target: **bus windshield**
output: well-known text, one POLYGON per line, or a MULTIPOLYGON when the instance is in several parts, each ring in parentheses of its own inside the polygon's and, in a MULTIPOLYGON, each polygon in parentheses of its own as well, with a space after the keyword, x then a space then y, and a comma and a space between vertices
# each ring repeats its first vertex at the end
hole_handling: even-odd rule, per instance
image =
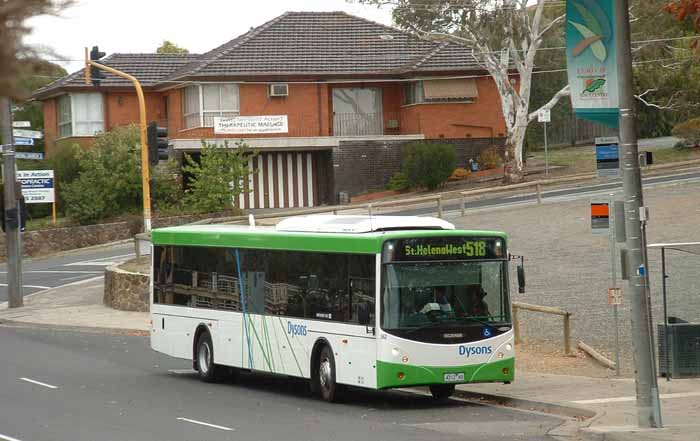
MULTIPOLYGON (((409 338, 413 330, 430 328, 440 330, 470 327, 480 328, 504 325, 509 324, 509 308, 507 294, 505 273, 507 269, 506 261, 493 261, 400 262, 384 264, 382 274, 383 279, 382 296, 382 329, 389 332, 395 330, 409 338)), ((483 338, 482 334, 473 336, 483 338)))

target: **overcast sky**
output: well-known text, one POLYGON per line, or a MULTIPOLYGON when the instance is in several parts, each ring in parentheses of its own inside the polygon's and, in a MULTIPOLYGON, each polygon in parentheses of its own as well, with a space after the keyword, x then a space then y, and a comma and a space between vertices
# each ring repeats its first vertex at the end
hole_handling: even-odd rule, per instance
POLYGON ((72 60, 68 62, 58 62, 71 72, 81 69, 85 46, 99 45, 100 50, 109 53, 153 53, 163 40, 169 40, 187 49, 192 53, 203 53, 287 11, 343 11, 385 24, 391 24, 391 10, 349 3, 344 0, 298 0, 294 1, 274 0, 78 0, 77 5, 64 11, 60 17, 42 16, 32 19, 28 23, 33 29, 26 41, 31 44, 49 46, 59 54, 72 60))

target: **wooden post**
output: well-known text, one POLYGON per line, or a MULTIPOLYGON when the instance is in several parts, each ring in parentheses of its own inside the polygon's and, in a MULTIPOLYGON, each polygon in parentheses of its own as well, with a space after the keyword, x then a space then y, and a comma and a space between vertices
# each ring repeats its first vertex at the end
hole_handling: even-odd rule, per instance
POLYGON ((520 336, 520 330, 518 316, 518 312, 519 308, 515 305, 513 305, 513 321, 514 339, 514 343, 518 345, 521 341, 520 336))
POLYGON ((537 200, 538 204, 541 204, 542 202, 541 188, 541 184, 539 183, 536 184, 536 188, 537 200))
POLYGON ((464 196, 461 196, 460 201, 461 212, 461 216, 465 216, 466 208, 465 210, 466 201, 464 196))
POLYGON ((442 219, 443 217, 443 213, 442 198, 443 197, 439 196, 437 198, 437 203, 438 217, 442 219))
POLYGON ((52 204, 52 215, 53 225, 56 225, 57 223, 57 213, 56 204, 55 200, 52 204))
POLYGON ((571 354, 571 349, 570 338, 571 334, 570 329, 570 313, 568 313, 562 317, 564 317, 564 340, 565 352, 566 356, 571 354))

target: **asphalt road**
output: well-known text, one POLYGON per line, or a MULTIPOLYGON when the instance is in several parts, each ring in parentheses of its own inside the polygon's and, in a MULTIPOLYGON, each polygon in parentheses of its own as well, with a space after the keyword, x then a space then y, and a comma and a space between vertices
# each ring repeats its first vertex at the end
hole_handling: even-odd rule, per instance
MULTIPOLYGON (((103 275, 105 267, 134 257, 134 245, 129 243, 104 248, 71 252, 67 254, 44 258, 28 259, 23 262, 23 291, 24 295, 35 293, 48 288, 56 287, 103 275)), ((0 267, 0 302, 7 301, 7 266, 4 262, 0 267)))
MULTIPOLYGON (((612 180, 608 183, 577 186, 545 191, 541 192, 543 200, 550 199, 569 200, 582 197, 607 194, 611 192, 622 190, 622 183, 618 180, 612 180)), ((473 209, 495 207, 535 202, 538 198, 535 192, 508 196, 507 194, 466 202, 466 210, 473 209)), ((676 183, 686 181, 700 180, 700 172, 689 172, 680 174, 643 178, 643 186, 648 187, 663 184, 676 183)), ((400 210, 391 214, 412 215, 422 215, 435 213, 435 208, 433 204, 427 207, 400 210)), ((459 211, 461 206, 457 203, 445 203, 443 210, 448 211, 459 211)))
POLYGON ((386 392, 351 390, 342 404, 328 404, 310 396, 306 382, 284 377, 244 374, 237 383, 215 384, 201 383, 190 370, 191 364, 185 361, 172 359, 150 351, 147 338, 53 331, 43 329, 0 327, 0 410, 0 440, 38 441, 183 440, 274 440, 278 441, 379 440, 423 441, 462 440, 548 440, 546 433, 562 421, 553 417, 455 400, 441 404, 424 395, 400 391, 386 392))

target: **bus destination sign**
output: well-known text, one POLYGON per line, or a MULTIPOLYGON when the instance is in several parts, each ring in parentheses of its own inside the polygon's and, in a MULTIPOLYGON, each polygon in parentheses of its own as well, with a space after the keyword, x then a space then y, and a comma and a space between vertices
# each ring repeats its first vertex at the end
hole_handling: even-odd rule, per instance
POLYGON ((389 241, 384 246, 384 261, 424 261, 447 260, 496 259, 505 257, 504 239, 491 237, 487 238, 481 237, 429 237, 427 238, 420 238, 400 239, 389 241))

